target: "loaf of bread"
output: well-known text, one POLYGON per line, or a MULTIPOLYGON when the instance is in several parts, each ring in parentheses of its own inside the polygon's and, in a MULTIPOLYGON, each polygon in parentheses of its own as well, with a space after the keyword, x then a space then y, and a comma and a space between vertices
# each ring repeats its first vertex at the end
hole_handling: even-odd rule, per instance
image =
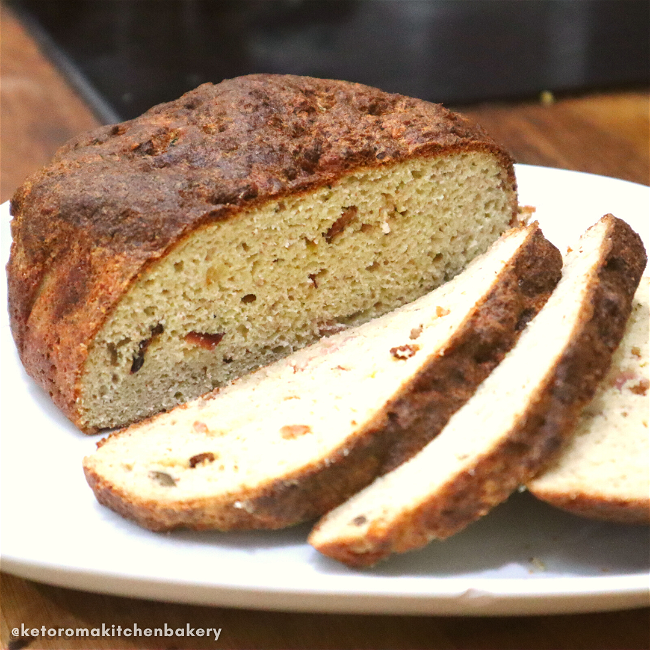
POLYGON ((608 214, 582 237, 575 251, 567 255, 562 279, 544 307, 530 323, 513 349, 478 389, 472 398, 453 415, 442 432, 410 460, 383 476, 323 518, 310 533, 309 542, 322 553, 353 566, 371 565, 393 553, 419 548, 434 539, 443 539, 457 532, 501 502, 548 463, 571 436, 583 407, 589 400, 607 370, 614 351, 622 336, 646 257, 640 238, 623 222, 608 214))
POLYGON ((123 425, 197 396, 344 327, 359 324, 413 300, 454 276, 516 220, 516 185, 511 158, 479 128, 440 106, 352 83, 289 76, 255 75, 202 86, 173 102, 157 106, 137 119, 82 135, 61 148, 50 165, 26 181, 11 202, 13 243, 8 270, 11 327, 24 367, 75 424, 85 432, 123 425))
POLYGON ((613 358, 610 370, 593 399, 583 412, 574 437, 566 449, 552 466, 528 483, 528 489, 537 497, 553 505, 582 516, 622 523, 650 524, 650 435, 648 429, 650 375, 648 361, 650 310, 649 304, 650 278, 644 275, 637 291, 625 335, 613 358))
POLYGON ((321 515, 369 483, 376 475, 398 465, 428 442, 498 363, 524 327, 549 296, 561 275, 561 256, 535 225, 510 231, 452 281, 412 303, 361 326, 336 334, 206 396, 109 436, 84 463, 85 474, 99 501, 150 529, 163 530, 181 526, 218 529, 279 528, 321 515))

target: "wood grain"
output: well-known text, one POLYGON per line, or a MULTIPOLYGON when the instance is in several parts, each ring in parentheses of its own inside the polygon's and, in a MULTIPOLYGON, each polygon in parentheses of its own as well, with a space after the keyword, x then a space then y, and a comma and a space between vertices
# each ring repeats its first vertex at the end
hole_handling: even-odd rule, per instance
MULTIPOLYGON (((537 102, 456 107, 479 123, 512 153, 517 162, 557 167, 601 174, 645 184, 650 184, 649 110, 650 98, 647 90, 564 99, 548 104, 537 102)), ((38 48, 12 13, 2 6, 2 59, 1 76, 2 92, 0 137, 1 153, 1 170, 0 201, 6 201, 27 176, 49 161, 57 148, 77 133, 98 126, 97 119, 38 48)))
POLYGON ((5 611, 0 622, 2 638, 8 639, 7 633, 22 622, 62 628, 101 628, 102 624, 132 628, 135 622, 140 628, 187 627, 218 627, 222 629, 219 639, 173 637, 152 643, 151 639, 118 637, 89 638, 41 638, 23 647, 48 649, 170 648, 255 648, 260 650, 321 649, 327 648, 369 650, 421 648, 425 649, 504 650, 525 648, 531 650, 583 650, 598 648, 602 650, 640 650, 648 647, 650 609, 597 614, 503 618, 347 615, 283 613, 170 604, 93 594, 39 584, 4 574, 0 583, 5 611))
MULTIPOLYGON (((202 648, 213 647, 274 649, 309 648, 380 648, 501 649, 646 649, 650 648, 650 608, 622 612, 544 617, 488 618, 380 616, 279 613, 171 604, 93 594, 40 584, 5 574, 0 579, 0 638, 2 648, 58 648, 202 648), (157 643, 143 638, 110 637, 98 638, 12 638, 11 630, 22 623, 29 627, 96 627, 102 624, 147 627, 171 626, 222 627, 220 641, 174 637, 157 643)), ((474 118, 510 150, 518 162, 561 167, 602 174, 649 184, 649 92, 635 91, 565 98, 549 105, 533 102, 462 107, 465 113, 474 118)), ((1 201, 8 199, 25 177, 47 162, 57 148, 76 133, 96 126, 98 121, 41 52, 13 15, 2 7, 2 58, 1 201)))
POLYGON ((549 105, 533 102, 516 105, 488 105, 461 109, 467 115, 478 122, 497 140, 507 147, 517 162, 582 171, 609 176, 644 184, 650 184, 650 149, 649 145, 650 123, 649 118, 650 98, 647 92, 629 92, 625 93, 592 95, 585 97, 562 99, 549 105))
POLYGON ((0 80, 2 95, 0 106, 0 202, 8 200, 19 185, 32 173, 48 162, 59 147, 77 133, 96 127, 100 123, 39 49, 10 10, 3 5, 0 10, 1 32, 1 55, 0 80))

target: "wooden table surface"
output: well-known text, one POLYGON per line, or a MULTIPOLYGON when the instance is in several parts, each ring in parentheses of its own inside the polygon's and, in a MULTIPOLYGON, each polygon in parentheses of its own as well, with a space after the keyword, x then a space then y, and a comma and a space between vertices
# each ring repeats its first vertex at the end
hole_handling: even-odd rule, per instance
MULTIPOLYGON (((3 648, 210 648, 402 648, 497 649, 520 648, 631 649, 650 648, 650 608, 626 611, 578 615, 496 618, 309 614, 269 612, 171 604, 93 594, 36 583, 2 573, 0 585, 0 637, 3 648), (219 640, 173 638, 154 642, 144 638, 13 638, 11 630, 22 623, 29 627, 96 627, 102 624, 145 627, 182 626, 223 628, 219 640)), ((462 108, 508 148, 518 162, 592 172, 646 184, 650 182, 649 141, 649 93, 645 90, 610 92, 543 102, 479 105, 462 108)), ((78 132, 96 126, 97 120, 41 52, 8 9, 2 7, 1 130, 1 201, 7 200, 27 175, 49 160, 57 147, 78 132)))

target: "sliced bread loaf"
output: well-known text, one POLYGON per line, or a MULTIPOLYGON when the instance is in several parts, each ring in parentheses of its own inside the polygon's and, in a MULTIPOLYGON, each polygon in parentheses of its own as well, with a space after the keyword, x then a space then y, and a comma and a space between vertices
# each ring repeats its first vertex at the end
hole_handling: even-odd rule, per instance
POLYGON ((611 356, 622 337, 634 293, 647 259, 640 238, 623 222, 608 215, 584 234, 575 250, 566 257, 562 279, 550 299, 526 329, 513 349, 433 441, 407 462, 382 477, 320 520, 308 538, 313 546, 324 554, 353 566, 371 565, 393 553, 419 548, 434 539, 442 539, 457 532, 507 498, 512 491, 535 475, 557 452, 572 433, 581 410, 608 369, 611 356))
POLYGON ((644 275, 636 293, 632 313, 623 339, 613 358, 610 370, 593 399, 583 412, 573 439, 554 464, 527 484, 528 489, 537 497, 553 505, 582 516, 623 523, 650 523, 650 437, 648 429, 650 376, 648 358, 650 312, 649 303, 650 278, 644 275))
POLYGON ((437 290, 400 309, 357 328, 334 335, 207 396, 107 437, 83 463, 86 476, 99 501, 148 528, 160 530, 180 527, 231 529, 284 527, 322 514, 371 482, 376 475, 402 462, 429 441, 499 362, 529 320, 543 304, 561 276, 561 256, 534 225, 509 231, 485 254, 472 262, 467 270, 437 290))
POLYGON ((52 164, 26 181, 11 200, 13 247, 8 267, 10 316, 13 334, 25 369, 79 428, 85 431, 121 426, 198 396, 307 345, 341 327, 362 323, 415 299, 454 276, 505 231, 516 217, 516 186, 511 158, 479 128, 440 106, 352 83, 291 76, 254 75, 203 86, 134 120, 79 136, 59 150, 52 164))

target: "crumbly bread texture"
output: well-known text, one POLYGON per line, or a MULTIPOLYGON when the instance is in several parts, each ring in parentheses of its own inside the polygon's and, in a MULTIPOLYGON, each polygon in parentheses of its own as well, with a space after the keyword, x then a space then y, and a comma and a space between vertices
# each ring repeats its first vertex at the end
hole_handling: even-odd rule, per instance
POLYGON ((516 186, 511 158, 477 126, 437 105, 352 83, 290 76, 253 75, 201 87, 130 122, 102 128, 74 139, 59 151, 51 165, 27 180, 11 203, 13 244, 8 270, 11 327, 24 367, 78 427, 87 432, 129 423, 199 395, 346 326, 362 323, 419 297, 454 276, 516 221, 516 186))
POLYGON ((183 526, 198 528, 280 528, 323 514, 384 472, 408 458, 430 440, 506 354, 529 319, 540 309, 561 276, 561 256, 535 225, 509 231, 485 254, 474 260, 466 271, 432 293, 371 322, 323 340, 209 395, 111 435, 83 462, 87 479, 100 502, 147 527, 160 530, 183 526))
POLYGON ((648 360, 650 310, 649 305, 650 278, 644 275, 637 291, 625 335, 613 358, 611 368, 592 401, 583 412, 574 437, 556 462, 543 473, 528 483, 528 489, 537 497, 553 505, 582 516, 616 522, 650 524, 650 438, 648 429, 650 376, 648 360))
POLYGON ((584 234, 575 250, 566 257, 562 280, 544 307, 526 328, 515 347, 478 389, 473 397, 453 415, 441 433, 410 460, 383 476, 320 520, 309 536, 310 543, 322 553, 353 566, 371 565, 395 552, 403 552, 424 546, 433 539, 445 539, 480 517, 535 475, 559 450, 572 433, 583 405, 590 399, 609 366, 611 356, 622 337, 638 281, 647 260, 640 238, 623 222, 608 215, 584 234))

